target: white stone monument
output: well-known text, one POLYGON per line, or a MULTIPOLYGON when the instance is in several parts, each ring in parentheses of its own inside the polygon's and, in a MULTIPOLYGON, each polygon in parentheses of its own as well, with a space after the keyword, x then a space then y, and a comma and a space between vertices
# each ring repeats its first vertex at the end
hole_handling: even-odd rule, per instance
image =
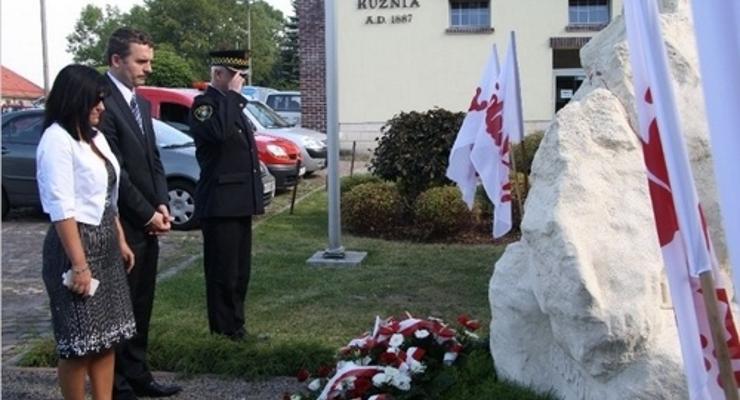
MULTIPOLYGON (((616 399, 675 400, 688 398, 674 316, 664 278, 663 265, 653 218, 640 142, 634 128, 637 124, 624 22, 620 15, 580 52, 588 78, 569 104, 559 112, 546 133, 533 164, 529 196, 526 202, 521 241, 510 245, 497 263, 490 283, 491 323, 491 348, 498 376, 544 392, 551 390, 561 399, 616 399)), ((726 262, 705 119, 694 36, 690 20, 690 8, 686 0, 663 1, 662 25, 676 88, 676 95, 698 190, 720 260, 726 262)))

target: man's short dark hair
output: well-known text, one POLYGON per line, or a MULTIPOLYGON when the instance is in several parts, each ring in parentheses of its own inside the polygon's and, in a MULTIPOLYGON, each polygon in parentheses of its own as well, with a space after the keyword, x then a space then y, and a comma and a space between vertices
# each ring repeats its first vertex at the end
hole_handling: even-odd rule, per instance
POLYGON ((107 64, 110 66, 112 63, 112 55, 117 54, 122 58, 126 58, 131 53, 130 44, 139 44, 146 45, 153 48, 155 44, 148 33, 130 28, 124 27, 116 30, 110 37, 107 44, 106 55, 107 64))

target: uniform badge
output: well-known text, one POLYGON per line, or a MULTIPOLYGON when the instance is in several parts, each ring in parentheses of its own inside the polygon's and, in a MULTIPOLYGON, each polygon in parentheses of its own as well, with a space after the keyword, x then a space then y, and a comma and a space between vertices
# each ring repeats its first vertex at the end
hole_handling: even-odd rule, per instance
POLYGON ((205 104, 207 105, 202 105, 198 107, 194 110, 194 116, 201 122, 206 120, 210 118, 213 112, 213 107, 210 105, 205 104))

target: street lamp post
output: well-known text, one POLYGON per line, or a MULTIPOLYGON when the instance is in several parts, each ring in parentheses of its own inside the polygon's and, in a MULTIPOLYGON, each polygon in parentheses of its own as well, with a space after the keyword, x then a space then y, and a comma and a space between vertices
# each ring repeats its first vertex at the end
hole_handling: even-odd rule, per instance
POLYGON ((41 23, 42 45, 42 61, 43 69, 44 91, 44 96, 48 95, 49 91, 49 82, 48 61, 47 40, 46 17, 46 13, 45 0, 40 0, 40 13, 41 23))

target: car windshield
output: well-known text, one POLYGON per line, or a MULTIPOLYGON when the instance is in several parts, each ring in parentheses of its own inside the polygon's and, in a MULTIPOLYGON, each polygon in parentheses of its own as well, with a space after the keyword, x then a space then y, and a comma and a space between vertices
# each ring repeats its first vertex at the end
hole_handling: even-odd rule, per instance
POLYGON ((194 146, 193 138, 167 124, 155 119, 153 122, 157 143, 160 148, 172 148, 194 146))
POLYGON ((275 128, 286 128, 292 126, 271 109, 262 103, 258 102, 249 101, 246 107, 248 112, 258 120, 261 125, 268 129, 275 128))

